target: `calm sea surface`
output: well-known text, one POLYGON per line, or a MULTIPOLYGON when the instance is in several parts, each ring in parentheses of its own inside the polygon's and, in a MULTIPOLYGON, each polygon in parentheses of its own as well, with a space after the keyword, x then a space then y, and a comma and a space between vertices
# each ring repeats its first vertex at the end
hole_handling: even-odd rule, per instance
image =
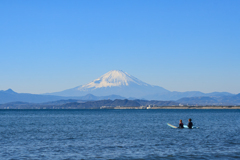
POLYGON ((240 110, 0 110, 0 159, 161 159, 240 159, 240 110), (200 126, 200 129, 173 129, 166 125, 168 123, 178 126, 179 119, 183 119, 183 123, 187 124, 187 118, 192 118, 194 126, 200 126))

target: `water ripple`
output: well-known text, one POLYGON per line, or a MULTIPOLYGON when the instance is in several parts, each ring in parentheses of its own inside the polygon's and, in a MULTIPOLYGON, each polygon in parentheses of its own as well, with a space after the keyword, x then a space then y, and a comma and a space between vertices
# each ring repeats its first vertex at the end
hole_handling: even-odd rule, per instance
POLYGON ((240 125, 240 112, 237 110, 120 110, 30 110, 0 110, 0 158, 3 159, 162 159, 240 159, 240 125), (177 125, 179 119, 183 119, 186 124, 188 118, 192 118, 194 125, 199 126, 201 129, 173 129, 167 126, 166 123, 177 125))

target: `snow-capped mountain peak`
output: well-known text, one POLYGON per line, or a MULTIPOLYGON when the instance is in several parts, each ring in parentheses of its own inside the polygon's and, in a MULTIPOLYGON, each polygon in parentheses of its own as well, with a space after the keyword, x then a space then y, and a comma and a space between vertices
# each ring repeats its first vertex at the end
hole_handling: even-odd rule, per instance
POLYGON ((90 88, 94 89, 106 87, 123 86, 127 86, 132 83, 139 85, 149 86, 148 84, 143 82, 127 73, 120 70, 112 70, 91 82, 85 85, 80 86, 78 89, 79 90, 85 90, 90 88))
POLYGON ((59 92, 51 93, 55 95, 66 96, 83 96, 87 94, 92 94, 96 96, 121 95, 119 96, 126 97, 130 97, 141 98, 147 95, 148 95, 168 93, 171 92, 159 86, 156 86, 148 84, 142 81, 127 73, 120 70, 112 70, 98 78, 87 84, 79 86, 59 92))

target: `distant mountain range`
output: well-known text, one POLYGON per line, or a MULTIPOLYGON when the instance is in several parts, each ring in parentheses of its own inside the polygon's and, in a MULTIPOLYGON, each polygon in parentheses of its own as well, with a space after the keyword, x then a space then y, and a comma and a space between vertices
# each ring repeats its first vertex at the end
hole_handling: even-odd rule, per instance
POLYGON ((171 101, 157 101, 137 100, 130 100, 126 99, 122 100, 118 99, 114 100, 107 100, 89 101, 73 100, 69 99, 71 100, 62 100, 44 103, 36 103, 18 102, 14 102, 2 104, 0 104, 0 109, 99 109, 104 106, 109 107, 115 107, 119 106, 124 107, 136 107, 152 105, 157 106, 179 106, 179 103, 171 101))
MULTIPOLYGON (((0 91, 0 104, 6 104, 5 107, 8 106, 19 106, 23 107, 23 106, 27 107, 32 106, 38 106, 59 105, 63 105, 71 103, 84 103, 88 101, 110 100, 127 100, 125 99, 127 98, 116 95, 102 96, 95 96, 91 94, 79 97, 64 97, 60 96, 44 95, 29 94, 23 93, 17 93, 10 89, 5 91, 0 91)), ((167 101, 151 100, 127 99, 130 100, 134 100, 140 104, 143 105, 154 105, 161 106, 162 104, 167 105, 177 105, 181 104, 186 105, 204 105, 202 106, 209 105, 240 105, 240 94, 234 95, 230 95, 230 97, 227 93, 226 96, 208 96, 192 97, 188 97, 182 98, 176 101, 167 101), (168 103, 163 103, 163 102, 167 102, 168 103)), ((211 94, 214 95, 216 94, 211 94)))
POLYGON ((51 109, 64 109, 68 108, 77 109, 83 109, 98 108, 102 106, 144 106, 148 105, 163 106, 168 106, 189 105, 187 106, 201 105, 205 106, 206 105, 240 105, 240 94, 231 96, 213 97, 189 97, 180 99, 176 101, 172 101, 144 100, 137 99, 131 100, 132 99, 127 99, 123 97, 115 95, 107 96, 96 96, 89 94, 85 96, 79 97, 64 97, 58 96, 42 95, 38 95, 21 93, 17 93, 9 89, 10 90, 4 91, 0 91, 0 109, 9 108, 9 107, 13 109, 17 108, 26 109, 42 109, 46 108, 51 109))
POLYGON ((213 97, 205 97, 207 96, 199 97, 189 97, 180 99, 175 102, 178 102, 185 105, 204 105, 202 106, 209 105, 240 105, 240 94, 236 94, 238 95, 229 96, 213 97))
POLYGON ((62 105, 68 103, 72 100, 73 103, 82 101, 81 103, 88 101, 111 100, 125 100, 123 99, 134 100, 138 99, 145 100, 149 100, 148 102, 154 103, 150 100, 155 100, 156 102, 163 101, 170 101, 178 104, 180 103, 186 105, 240 105, 240 94, 235 95, 227 92, 221 92, 203 93, 198 91, 180 92, 172 92, 158 86, 154 86, 146 83, 136 78, 125 72, 117 70, 114 70, 109 72, 87 84, 83 85, 70 89, 59 92, 44 94, 38 95, 40 94, 18 93, 14 92, 11 88, 5 91, 0 91, 0 104, 8 103, 13 102, 19 102, 34 103, 41 103, 41 105, 48 105, 50 104, 42 104, 51 102, 54 106, 56 102, 62 105))
POLYGON ((74 97, 68 97, 49 95, 43 95, 24 93, 19 93, 15 92, 11 89, 9 89, 5 91, 0 91, 0 104, 6 103, 19 101, 23 102, 34 103, 41 103, 53 101, 64 100, 72 99, 81 100, 101 100, 108 99, 112 100, 119 99, 125 99, 127 98, 123 97, 117 95, 101 96, 95 96, 91 94, 85 95, 86 96, 74 97))
POLYGON ((235 95, 227 92, 223 92, 203 93, 198 91, 178 92, 172 92, 165 89, 163 87, 150 85, 142 81, 127 73, 120 70, 113 70, 87 84, 78 86, 74 88, 65 90, 60 92, 48 93, 47 95, 65 96, 69 97, 70 96, 83 96, 87 94, 92 94, 96 96, 100 96, 117 95, 128 98, 133 99, 137 99, 158 100, 177 100, 181 98, 188 97, 212 96, 220 97, 223 96, 230 96, 235 95))
POLYGON ((64 97, 49 95, 39 95, 35 94, 21 93, 17 93, 12 90, 13 89, 9 89, 5 91, 0 91, 0 104, 11 102, 20 101, 24 102, 37 103, 52 101, 60 100, 63 99, 67 99, 64 97))

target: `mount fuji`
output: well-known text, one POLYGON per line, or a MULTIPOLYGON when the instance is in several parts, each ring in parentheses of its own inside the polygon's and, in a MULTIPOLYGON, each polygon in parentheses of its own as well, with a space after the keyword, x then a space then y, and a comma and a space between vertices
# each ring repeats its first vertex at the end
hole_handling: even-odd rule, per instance
POLYGON ((144 82, 127 73, 120 70, 113 70, 87 84, 75 87, 75 88, 65 90, 60 92, 48 93, 48 95, 62 96, 67 97, 73 97, 84 96, 88 94, 92 94, 96 96, 103 96, 116 95, 124 97, 131 99, 136 99, 159 100, 177 100, 181 98, 188 97, 200 97, 207 96, 214 97, 231 96, 235 95, 227 92, 220 92, 204 93, 197 91, 178 92, 174 91, 172 92, 165 89, 163 87, 151 85, 144 82))
MULTIPOLYGON (((67 103, 75 101, 81 101, 104 100, 109 99, 113 100, 118 99, 135 99, 156 100, 167 101, 178 100, 177 103, 196 105, 196 104, 207 105, 240 105, 240 94, 237 95, 226 92, 221 92, 203 93, 198 91, 178 92, 174 91, 172 92, 158 86, 154 86, 146 83, 136 78, 125 72, 118 70, 113 70, 87 84, 83 85, 70 89, 59 92, 45 94, 41 95, 25 93, 17 93, 10 89, 3 91, 0 90, 0 103, 19 102, 36 103, 40 103, 52 101, 60 101, 58 102, 52 102, 57 104, 62 103, 67 103)), ((10 106, 13 104, 9 104, 10 106)))
POLYGON ((154 86, 146 83, 142 81, 127 73, 120 70, 112 70, 98 78, 87 84, 75 87, 75 88, 65 90, 60 92, 50 93, 51 95, 66 96, 83 96, 87 94, 92 94, 97 96, 118 95, 129 98, 129 97, 140 98, 153 94, 166 94, 170 92, 170 91, 158 86, 154 86))

